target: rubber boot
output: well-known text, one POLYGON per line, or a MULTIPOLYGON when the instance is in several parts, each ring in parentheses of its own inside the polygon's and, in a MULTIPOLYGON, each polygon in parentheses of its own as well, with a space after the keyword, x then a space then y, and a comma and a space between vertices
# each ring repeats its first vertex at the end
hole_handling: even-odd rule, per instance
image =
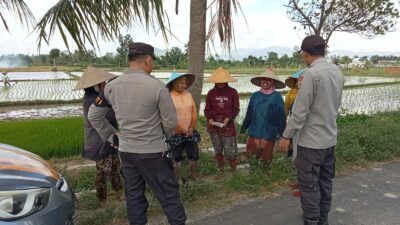
POLYGON ((217 154, 215 155, 215 159, 216 159, 219 171, 219 177, 223 177, 225 175, 224 170, 224 158, 222 154, 217 154))
POLYGON ((189 163, 189 174, 190 172, 189 179, 190 179, 196 182, 199 182, 200 180, 198 176, 198 161, 194 161, 190 160, 189 163))
POLYGON ((233 160, 229 160, 229 165, 233 174, 234 172, 235 174, 236 170, 237 163, 235 159, 233 160))

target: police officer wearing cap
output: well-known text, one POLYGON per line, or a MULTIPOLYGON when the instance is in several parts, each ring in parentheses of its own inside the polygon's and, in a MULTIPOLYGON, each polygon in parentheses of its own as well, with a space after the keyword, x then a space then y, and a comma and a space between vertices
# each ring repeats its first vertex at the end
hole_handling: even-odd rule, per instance
POLYGON ((292 115, 288 121, 287 126, 279 143, 279 149, 285 153, 288 147, 290 138, 296 137, 297 143, 297 155, 294 163, 298 172, 298 182, 301 195, 301 202, 303 213, 304 225, 328 225, 328 214, 330 210, 332 198, 332 180, 335 174, 335 146, 337 142, 337 128, 336 119, 341 101, 342 91, 344 84, 344 76, 338 67, 325 59, 326 45, 324 39, 316 35, 311 35, 304 39, 301 46, 301 53, 304 61, 309 67, 299 80, 300 86, 292 111, 292 115))
POLYGON ((124 178, 127 210, 130 225, 142 225, 147 224, 147 210, 149 205, 145 195, 146 183, 152 189, 159 201, 171 225, 185 225, 186 217, 185 211, 180 199, 179 188, 172 165, 166 153, 165 138, 171 135, 177 125, 177 117, 175 108, 169 93, 164 84, 150 75, 155 60, 154 49, 151 45, 137 42, 129 45, 128 62, 128 69, 120 76, 107 84, 103 91, 90 108, 88 117, 91 123, 103 139, 113 143, 112 137, 117 134, 119 138, 119 151, 122 173, 124 178), (105 118, 108 107, 113 107, 119 126, 119 131, 109 124, 105 118))

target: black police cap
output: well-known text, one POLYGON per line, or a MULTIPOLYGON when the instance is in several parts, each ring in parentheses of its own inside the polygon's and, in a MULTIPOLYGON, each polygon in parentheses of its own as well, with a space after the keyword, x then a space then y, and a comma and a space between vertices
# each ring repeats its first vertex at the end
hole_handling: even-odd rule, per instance
POLYGON ((155 60, 157 60, 157 58, 154 53, 154 47, 148 44, 140 42, 134 42, 128 45, 128 58, 130 58, 141 55, 149 55, 155 60))
POLYGON ((321 37, 317 35, 310 35, 303 39, 301 46, 301 51, 304 51, 310 53, 321 52, 325 52, 327 46, 325 40, 321 37))

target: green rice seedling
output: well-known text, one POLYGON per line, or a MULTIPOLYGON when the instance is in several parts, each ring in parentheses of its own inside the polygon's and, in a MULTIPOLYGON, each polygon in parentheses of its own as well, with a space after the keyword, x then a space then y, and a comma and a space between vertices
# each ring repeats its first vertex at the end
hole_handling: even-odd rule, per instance
POLYGON ((82 152, 84 139, 83 130, 83 118, 63 118, 59 119, 52 119, 30 120, 16 121, 2 122, 0 126, 0 143, 10 144, 32 152, 41 156, 47 159, 51 157, 67 157, 79 154, 82 152))

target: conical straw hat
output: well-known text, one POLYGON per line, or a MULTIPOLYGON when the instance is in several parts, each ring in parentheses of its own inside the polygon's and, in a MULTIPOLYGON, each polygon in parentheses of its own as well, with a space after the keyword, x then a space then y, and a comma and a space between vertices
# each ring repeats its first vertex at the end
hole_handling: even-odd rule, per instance
POLYGON ((103 82, 114 78, 117 77, 117 76, 102 70, 96 68, 91 66, 88 66, 81 78, 79 80, 76 86, 73 90, 79 90, 94 86, 103 82))
POLYGON ((272 79, 276 81, 275 84, 275 88, 278 89, 282 89, 286 87, 285 83, 280 80, 272 71, 272 70, 268 69, 270 70, 268 70, 260 75, 252 78, 251 81, 251 83, 255 85, 260 87, 260 83, 262 78, 267 78, 272 79))
POLYGON ((212 75, 204 82, 209 83, 221 83, 236 82, 237 80, 232 77, 228 71, 221 67, 218 68, 218 69, 214 71, 212 75))

